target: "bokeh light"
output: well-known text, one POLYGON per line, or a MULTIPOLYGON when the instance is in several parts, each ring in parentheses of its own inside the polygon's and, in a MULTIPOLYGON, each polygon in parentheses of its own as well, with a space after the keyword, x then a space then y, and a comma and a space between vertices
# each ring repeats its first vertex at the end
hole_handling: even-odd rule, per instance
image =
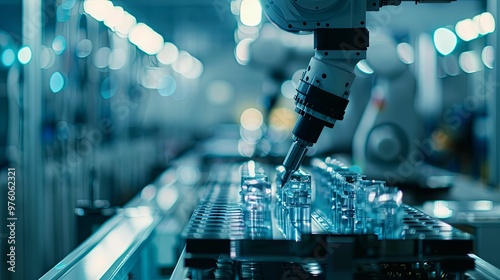
POLYGON ((50 89, 53 93, 57 93, 61 91, 64 88, 65 84, 65 80, 63 75, 59 72, 54 72, 51 76, 49 81, 49 85, 50 89))
POLYGON ((16 57, 15 52, 11 49, 7 49, 3 51, 1 59, 4 66, 9 67, 14 63, 16 57))
POLYGON ((32 58, 32 52, 30 47, 29 46, 25 46, 21 48, 18 53, 18 59, 21 64, 26 64, 30 62, 32 58))
POLYGON ((241 124, 245 129, 250 130, 256 130, 258 129, 262 126, 263 122, 263 116, 261 112, 257 109, 253 108, 249 108, 242 113, 240 119, 241 124))
POLYGON ((457 38, 455 34, 450 30, 446 28, 438 28, 434 33, 433 40, 434 38, 434 44, 438 52, 442 54, 443 55, 447 55, 453 52, 456 47, 457 43, 457 38))

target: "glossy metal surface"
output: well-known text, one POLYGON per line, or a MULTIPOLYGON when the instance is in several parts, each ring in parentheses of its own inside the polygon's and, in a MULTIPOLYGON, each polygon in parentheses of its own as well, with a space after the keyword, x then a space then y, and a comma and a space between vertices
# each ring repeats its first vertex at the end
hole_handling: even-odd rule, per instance
POLYGON ((147 246, 152 239, 152 233, 158 223, 160 218, 157 212, 151 208, 143 207, 133 207, 125 209, 102 226, 99 231, 81 245, 41 278, 42 279, 110 279, 114 277, 119 279, 126 278, 128 273, 141 255, 143 246, 147 246))
MULTIPOLYGON (((209 272, 224 275, 236 269, 242 279, 274 279, 268 275, 281 275, 298 269, 307 275, 317 273, 322 275, 319 279, 327 275, 343 279, 351 279, 351 273, 357 265, 366 264, 366 272, 374 268, 368 264, 375 264, 376 273, 388 273, 392 266, 384 267, 384 263, 404 262, 406 268, 394 268, 402 273, 406 270, 421 270, 419 264, 424 262, 437 263, 443 262, 460 263, 452 273, 437 271, 447 277, 456 273, 460 274, 473 267, 474 261, 468 254, 472 249, 472 240, 470 236, 412 207, 404 206, 403 224, 405 233, 401 239, 385 239, 372 234, 339 234, 323 207, 325 203, 321 196, 321 175, 313 172, 311 216, 310 229, 301 233, 299 226, 297 234, 301 238, 290 238, 280 226, 280 216, 276 204, 280 197, 273 195, 273 200, 269 202, 270 211, 271 235, 246 234, 253 224, 245 223, 245 216, 242 210, 244 203, 240 194, 241 182, 239 164, 219 164, 213 166, 210 176, 205 186, 207 191, 185 230, 186 246, 186 267, 197 272, 191 276, 202 275, 203 268, 211 264, 216 264, 216 269, 209 272), (328 252, 319 258, 318 249, 328 252), (304 268, 304 262, 309 263, 304 268)), ((269 178, 276 178, 272 167, 267 168, 269 178)), ((273 183, 272 188, 274 194, 281 188, 273 183)), ((209 274, 216 279, 225 279, 209 274)), ((438 269, 431 265, 429 269, 438 269)))
POLYGON ((292 144, 284 160, 283 165, 286 169, 281 178, 282 185, 286 184, 294 172, 298 170, 306 154, 308 149, 312 144, 299 138, 292 143, 292 144))
POLYGON ((471 275, 477 279, 492 280, 499 280, 500 278, 500 269, 494 266, 473 254, 468 255, 473 258, 475 261, 476 266, 475 271, 470 273, 471 275))
POLYGON ((96 232, 43 276, 41 280, 50 279, 153 279, 159 277, 157 274, 158 268, 169 267, 174 267, 178 256, 178 236, 198 201, 196 186, 200 177, 197 158, 189 154, 171 163, 172 167, 168 169, 153 182, 145 187, 139 194, 99 228, 96 232), (158 245, 162 246, 160 250, 154 247, 158 245))

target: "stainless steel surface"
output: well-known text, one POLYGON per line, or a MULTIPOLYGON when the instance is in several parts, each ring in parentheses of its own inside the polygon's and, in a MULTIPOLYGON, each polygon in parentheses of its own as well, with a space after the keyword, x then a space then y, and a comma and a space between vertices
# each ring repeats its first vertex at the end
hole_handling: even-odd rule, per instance
POLYGON ((91 237, 44 275, 41 279, 123 279, 128 277, 128 274, 139 258, 144 258, 142 249, 146 246, 150 246, 153 236, 152 234, 160 219, 159 213, 154 209, 143 207, 132 207, 125 209, 119 214, 104 224, 96 234, 91 237))
POLYGON ((51 244, 50 227, 46 226, 44 202, 51 199, 44 187, 45 183, 43 149, 39 146, 42 141, 43 102, 42 85, 42 71, 39 58, 41 53, 43 23, 42 21, 42 0, 24 0, 22 7, 23 14, 22 27, 23 25, 22 44, 31 48, 30 61, 24 67, 24 74, 22 106, 22 141, 20 145, 22 153, 21 161, 14 164, 19 164, 18 171, 22 177, 18 185, 23 187, 21 192, 18 187, 16 203, 19 210, 15 215, 22 218, 22 224, 21 220, 17 223, 18 227, 17 247, 18 257, 18 272, 14 275, 20 279, 28 279, 39 277, 44 271, 43 264, 37 259, 53 249, 45 246, 51 244), (37 232, 36 237, 30 235, 31 232, 37 232))
POLYGON ((177 279, 186 279, 187 273, 187 269, 184 265, 185 255, 186 249, 185 246, 178 260, 174 270, 171 275, 170 279, 174 280, 177 279))
POLYGON ((475 262, 476 267, 474 271, 474 272, 469 273, 476 279, 493 280, 499 280, 500 278, 500 270, 489 263, 485 261, 479 257, 473 254, 469 254, 469 256, 473 258, 475 262))
MULTIPOLYGON (((500 72, 496 66, 491 70, 487 70, 485 77, 489 83, 486 87, 486 92, 488 115, 489 113, 488 128, 492 130, 488 134, 488 167, 489 183, 500 189, 500 110, 500 98, 498 95, 498 86, 500 82, 500 72)), ((500 14, 500 6, 496 0, 487 0, 488 11, 497 19, 500 14)), ((493 32, 488 39, 489 44, 498 50, 500 43, 500 36, 498 36, 497 32, 493 32)))
POLYGON ((424 211, 442 219, 447 223, 460 228, 474 235, 474 253, 493 265, 500 266, 500 260, 498 257, 498 253, 500 246, 497 241, 500 231, 500 202, 496 202, 491 200, 484 199, 482 200, 454 201, 446 200, 438 200, 424 203, 421 208, 424 211))
POLYGON ((148 185, 134 198, 105 223, 91 236, 44 275, 41 279, 160 279, 160 270, 174 268, 180 252, 177 250, 183 246, 178 238, 198 201, 198 189, 194 188, 200 178, 198 158, 191 153, 172 162, 172 166, 160 175, 155 181, 148 185))
MULTIPOLYGON (((274 263, 244 262, 239 266, 241 279, 262 279, 265 275, 271 279, 276 279, 289 277, 299 274, 305 275, 309 271, 314 271, 319 274, 325 268, 320 265, 312 263, 307 267, 303 267, 289 263, 278 265, 274 263)), ((475 262, 475 269, 463 275, 463 279, 474 280, 500 280, 500 269, 493 266, 476 255, 469 253, 469 257, 473 258, 475 262)), ((225 262, 219 261, 217 263, 218 267, 213 279, 230 279, 234 278, 235 263, 228 261, 225 262)), ((184 267, 184 252, 179 259, 178 263, 170 279, 185 279, 190 273, 189 268, 184 267)))
MULTIPOLYGON (((321 271, 319 278, 334 274, 341 279, 351 279, 343 277, 361 266, 364 273, 374 269, 374 273, 387 273, 391 270, 398 270, 396 263, 404 263, 404 269, 419 270, 422 263, 430 263, 429 270, 436 269, 446 279, 460 275, 466 270, 473 268, 473 260, 467 255, 472 249, 472 240, 470 236, 412 207, 404 206, 404 215, 405 234, 403 239, 379 239, 374 235, 367 234, 347 235, 337 234, 325 211, 321 208, 322 200, 319 196, 321 192, 320 174, 313 172, 313 197, 315 197, 311 211, 311 230, 306 233, 301 233, 300 241, 288 239, 280 229, 276 212, 271 210, 272 234, 265 236, 248 235, 249 226, 244 221, 240 191, 239 165, 219 164, 214 165, 206 185, 207 192, 192 217, 185 231, 186 243, 186 265, 189 269, 196 268, 196 275, 200 275, 200 270, 207 265, 216 265, 219 274, 223 275, 222 270, 237 271, 243 279, 276 279, 269 275, 283 275, 295 269, 309 275, 304 264, 314 260, 321 271), (436 263, 459 263, 447 272, 441 271, 436 263), (335 249, 320 258, 316 252, 320 247, 329 250, 330 246, 335 249)), ((213 270, 205 277, 218 279, 213 270)), ((273 191, 280 187, 273 183, 273 191)), ((274 178, 274 173, 268 173, 270 178, 274 178)), ((270 207, 275 207, 272 200, 270 207)), ((380 279, 378 278, 361 278, 365 279, 380 279)))

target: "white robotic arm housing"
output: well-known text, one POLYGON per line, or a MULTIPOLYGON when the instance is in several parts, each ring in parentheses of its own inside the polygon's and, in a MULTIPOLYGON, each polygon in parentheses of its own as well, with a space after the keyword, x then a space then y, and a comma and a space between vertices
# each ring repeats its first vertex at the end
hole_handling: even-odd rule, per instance
MULTIPOLYGON (((314 41, 315 55, 311 60, 299 83, 295 97, 296 111, 300 115, 293 131, 293 137, 294 141, 285 159, 283 164, 286 169, 282 179, 284 185, 299 167, 309 147, 316 143, 324 127, 332 128, 337 120, 343 119, 350 92, 350 88, 355 78, 354 67, 360 60, 366 58, 366 51, 369 45, 369 34, 366 28, 366 11, 378 11, 380 7, 387 5, 399 5, 402 0, 261 0, 265 12, 270 20, 283 30, 290 32, 314 32, 314 41)), ((455 0, 414 0, 417 2, 450 2, 455 0)))

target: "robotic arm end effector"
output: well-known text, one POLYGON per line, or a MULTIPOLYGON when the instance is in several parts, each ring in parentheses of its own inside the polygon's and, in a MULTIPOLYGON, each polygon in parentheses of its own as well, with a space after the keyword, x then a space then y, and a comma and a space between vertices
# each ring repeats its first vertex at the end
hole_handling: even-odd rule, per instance
POLYGON ((282 185, 286 184, 291 176, 300 166, 309 148, 316 143, 325 126, 332 128, 337 120, 342 120, 348 101, 351 86, 355 78, 354 67, 360 60, 366 58, 366 51, 369 45, 369 34, 366 28, 366 11, 376 11, 381 7, 389 5, 400 5, 402 1, 414 1, 418 3, 448 3, 457 0, 369 0, 365 2, 357 0, 317 0, 312 7, 309 1, 272 0, 262 0, 268 19, 282 29, 289 32, 310 31, 314 32, 316 52, 302 78, 298 86, 295 98, 296 112, 300 115, 293 131, 293 143, 288 152, 283 164, 286 170, 282 179, 282 185))

